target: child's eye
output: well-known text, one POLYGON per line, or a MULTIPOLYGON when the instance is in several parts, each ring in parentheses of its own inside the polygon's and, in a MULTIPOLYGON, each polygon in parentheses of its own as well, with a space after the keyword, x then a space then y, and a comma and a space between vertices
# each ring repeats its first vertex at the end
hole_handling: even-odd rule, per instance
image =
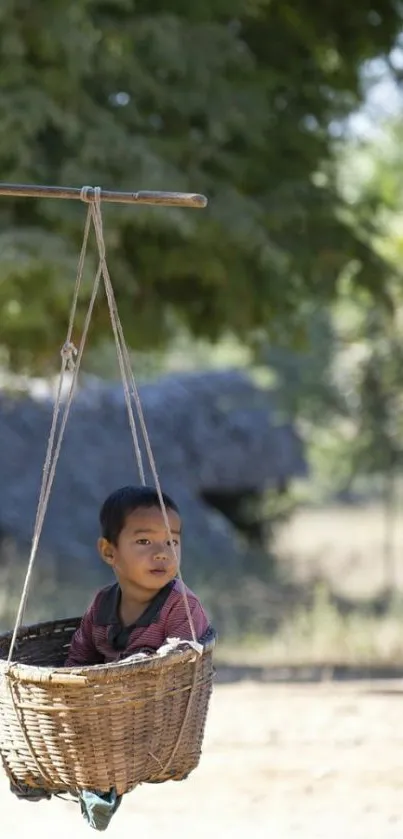
POLYGON ((148 539, 144 538, 142 539, 140 539, 136 540, 136 543, 142 545, 150 544, 150 541, 148 539))
POLYGON ((178 540, 174 539, 173 539, 171 543, 170 539, 167 543, 168 546, 173 545, 176 547, 179 543, 178 540))

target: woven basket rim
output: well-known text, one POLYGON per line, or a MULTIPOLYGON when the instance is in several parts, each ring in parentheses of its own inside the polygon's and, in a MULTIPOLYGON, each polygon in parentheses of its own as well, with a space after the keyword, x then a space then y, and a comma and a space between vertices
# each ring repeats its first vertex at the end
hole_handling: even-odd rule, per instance
MULTIPOLYGON (((6 658, 0 658, 0 673, 16 681, 39 683, 50 682, 55 686, 59 685, 83 686, 96 682, 103 683, 109 681, 120 680, 133 671, 142 672, 165 669, 194 659, 200 654, 184 640, 183 645, 169 651, 162 656, 156 655, 149 655, 146 659, 128 660, 123 659, 119 661, 82 667, 68 667, 42 666, 23 663, 13 660, 8 664, 6 658)), ((70 625, 75 626, 80 622, 81 616, 53 621, 42 622, 23 627, 18 631, 17 642, 22 640, 33 633, 37 636, 48 633, 50 629, 56 632, 70 625)), ((202 655, 212 651, 215 646, 217 637, 216 631, 210 626, 205 635, 199 641, 203 648, 202 655)), ((0 641, 11 641, 12 631, 0 635, 0 641)))

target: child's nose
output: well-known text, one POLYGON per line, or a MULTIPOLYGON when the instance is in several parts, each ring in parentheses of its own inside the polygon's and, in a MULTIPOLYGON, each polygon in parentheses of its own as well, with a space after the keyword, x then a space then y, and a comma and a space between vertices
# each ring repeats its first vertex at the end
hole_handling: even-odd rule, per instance
POLYGON ((169 560, 174 557, 174 549, 170 546, 165 543, 156 547, 154 554, 154 559, 160 559, 169 560))
POLYGON ((157 559, 164 558, 164 559, 169 557, 170 555, 170 551, 167 545, 161 545, 157 546, 154 552, 154 558, 157 559))

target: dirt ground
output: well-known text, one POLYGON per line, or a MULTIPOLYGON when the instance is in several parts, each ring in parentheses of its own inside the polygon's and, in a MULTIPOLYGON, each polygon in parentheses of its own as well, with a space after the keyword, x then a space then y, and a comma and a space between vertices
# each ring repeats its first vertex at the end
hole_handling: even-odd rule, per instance
MULTIPOLYGON (((395 680, 390 682, 333 683, 281 685, 245 682, 216 686, 206 733, 204 752, 200 766, 185 783, 141 787, 126 798, 107 831, 109 839, 130 835, 152 839, 189 837, 193 839, 244 837, 248 839, 334 839, 343 835, 348 839, 401 839, 403 832, 403 682, 395 680)), ((25 839, 29 836, 47 839, 78 839, 95 835, 82 819, 77 805, 58 801, 31 804, 14 800, 3 777, 0 782, 1 836, 5 839, 25 839)))

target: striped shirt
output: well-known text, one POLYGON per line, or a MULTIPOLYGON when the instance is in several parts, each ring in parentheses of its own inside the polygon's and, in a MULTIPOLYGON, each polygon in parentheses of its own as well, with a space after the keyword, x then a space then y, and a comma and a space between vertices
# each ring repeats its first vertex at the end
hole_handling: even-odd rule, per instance
MULTIPOLYGON (((184 640, 191 640, 192 636, 181 587, 179 580, 175 579, 162 588, 154 597, 135 623, 125 627, 121 622, 119 616, 119 608, 121 593, 119 583, 101 589, 95 596, 91 604, 85 613, 78 628, 73 637, 65 666, 70 667, 91 665, 116 661, 144 649, 154 651, 160 647, 168 637, 179 637, 184 640)), ((197 639, 201 638, 207 630, 210 624, 204 609, 195 594, 186 587, 187 597, 197 639)))

